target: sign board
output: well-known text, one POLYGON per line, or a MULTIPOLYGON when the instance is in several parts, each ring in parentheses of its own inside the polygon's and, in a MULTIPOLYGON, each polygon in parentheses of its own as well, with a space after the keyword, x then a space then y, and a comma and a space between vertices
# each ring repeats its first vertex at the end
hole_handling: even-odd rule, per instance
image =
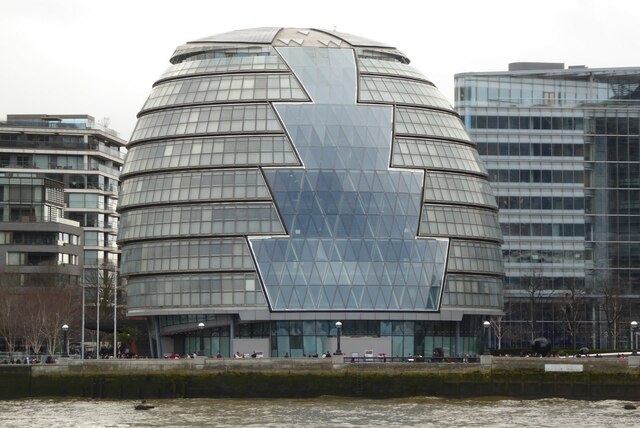
POLYGON ((545 372, 583 372, 583 364, 545 364, 545 372))

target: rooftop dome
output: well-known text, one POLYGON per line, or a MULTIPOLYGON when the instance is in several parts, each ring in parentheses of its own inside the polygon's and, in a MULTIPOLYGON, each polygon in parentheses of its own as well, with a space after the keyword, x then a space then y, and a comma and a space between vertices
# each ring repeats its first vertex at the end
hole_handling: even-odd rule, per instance
POLYGON ((217 34, 190 42, 177 48, 171 59, 171 63, 177 63, 195 52, 199 53, 222 48, 240 47, 244 45, 258 45, 280 47, 286 46, 295 47, 366 48, 374 49, 395 56, 403 62, 409 63, 409 59, 404 54, 393 47, 361 37, 345 33, 327 30, 303 28, 262 27, 258 28, 237 30, 225 33, 217 34))

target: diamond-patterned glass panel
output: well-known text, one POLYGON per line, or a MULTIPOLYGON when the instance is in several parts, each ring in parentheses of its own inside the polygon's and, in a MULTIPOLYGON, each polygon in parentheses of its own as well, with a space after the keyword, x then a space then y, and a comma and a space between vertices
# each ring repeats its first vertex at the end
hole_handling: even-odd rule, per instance
POLYGON ((418 239, 416 235, 420 214, 423 173, 412 171, 391 171, 388 166, 392 137, 392 109, 388 106, 359 105, 355 103, 356 77, 353 52, 349 50, 282 48, 280 52, 313 99, 313 104, 275 104, 276 109, 304 164, 304 169, 269 168, 265 173, 288 232, 289 237, 250 240, 271 307, 276 310, 438 310, 448 245, 448 240, 418 239))

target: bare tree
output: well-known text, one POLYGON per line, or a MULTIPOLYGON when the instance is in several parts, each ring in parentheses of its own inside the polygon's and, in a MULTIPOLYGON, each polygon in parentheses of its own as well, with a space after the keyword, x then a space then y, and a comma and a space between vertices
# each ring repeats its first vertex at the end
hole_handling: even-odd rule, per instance
POLYGON ((23 310, 24 328, 23 326, 25 347, 27 352, 31 349, 34 354, 39 353, 45 341, 45 327, 46 319, 45 314, 48 303, 38 289, 30 287, 25 289, 23 310))
POLYGON ((77 323, 78 315, 80 307, 79 288, 63 283, 57 265, 53 263, 44 263, 26 273, 13 272, 11 266, 3 267, 0 273, 0 335, 4 340, 10 353, 15 352, 19 341, 24 344, 25 352, 31 350, 36 353, 46 344, 50 353, 54 351, 58 343, 62 325, 67 324, 73 325, 77 323))
POLYGON ((604 315, 607 327, 608 347, 616 349, 620 338, 621 329, 619 327, 624 315, 628 309, 626 294, 628 290, 628 283, 621 278, 601 277, 595 277, 596 284, 595 288, 600 300, 599 307, 604 315))
MULTIPOLYGON (((101 320, 109 319, 114 320, 113 317, 118 315, 114 311, 114 303, 116 303, 116 293, 120 293, 118 289, 119 276, 115 265, 106 263, 95 269, 85 270, 85 284, 87 288, 95 291, 94 300, 96 307, 96 356, 100 356, 100 349, 102 341, 100 338, 100 332, 101 320)), ((114 322, 114 332, 115 330, 115 320, 114 322)))
POLYGON ((497 348, 498 350, 502 349, 502 340, 506 333, 508 328, 506 323, 503 322, 503 315, 495 316, 490 318, 490 323, 497 341, 497 348))
POLYGON ((79 311, 79 292, 78 287, 67 286, 63 287, 45 288, 39 291, 48 303, 43 313, 44 323, 44 334, 46 343, 50 353, 55 349, 60 342, 62 331, 61 327, 65 324, 70 325, 78 325, 79 311))
POLYGON ((531 343, 537 337, 537 326, 542 305, 542 300, 548 293, 545 289, 544 281, 540 270, 532 270, 529 275, 523 276, 523 282, 524 288, 527 294, 527 298, 529 309, 528 329, 531 343))
POLYGON ((17 342, 23 335, 22 309, 23 297, 20 293, 13 289, 6 287, 0 287, 0 334, 6 345, 7 351, 10 355, 16 352, 17 342))
POLYGON ((567 333, 568 333, 571 338, 571 344, 573 348, 577 348, 577 339, 582 321, 585 319, 585 313, 587 306, 587 290, 577 286, 574 282, 565 292, 563 298, 560 299, 559 304, 560 313, 563 315, 563 324, 567 333))
POLYGON ((112 315, 114 296, 117 290, 118 275, 115 269, 115 266, 108 264, 103 264, 97 269, 86 270, 85 277, 85 282, 88 288, 92 288, 96 290, 99 318, 104 319, 112 315))

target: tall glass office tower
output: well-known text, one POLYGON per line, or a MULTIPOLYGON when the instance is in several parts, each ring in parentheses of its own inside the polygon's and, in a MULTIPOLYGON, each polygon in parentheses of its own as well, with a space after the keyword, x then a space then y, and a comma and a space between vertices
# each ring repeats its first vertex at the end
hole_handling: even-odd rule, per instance
POLYGON ((584 66, 573 66, 565 69, 562 63, 514 63, 504 72, 463 73, 456 75, 456 106, 474 140, 487 167, 500 210, 500 222, 505 242, 503 249, 506 273, 505 341, 520 346, 525 345, 532 336, 544 335, 560 346, 619 347, 629 344, 629 321, 637 312, 637 299, 640 293, 640 145, 639 141, 640 109, 640 68, 591 69, 584 66))
POLYGON ((426 354, 440 347, 448 354, 476 353, 482 317, 501 313, 502 269, 496 204, 474 144, 454 110, 428 79, 408 65, 409 59, 397 49, 355 36, 312 29, 261 28, 216 35, 179 46, 171 58, 171 67, 158 79, 138 116, 123 173, 120 243, 123 251, 122 274, 128 278, 128 314, 148 317, 156 338, 156 353, 198 351, 200 334, 205 336, 206 353, 223 355, 259 350, 268 355, 312 355, 335 349, 336 321, 343 322, 343 350, 351 353, 371 349, 389 355, 426 354))

